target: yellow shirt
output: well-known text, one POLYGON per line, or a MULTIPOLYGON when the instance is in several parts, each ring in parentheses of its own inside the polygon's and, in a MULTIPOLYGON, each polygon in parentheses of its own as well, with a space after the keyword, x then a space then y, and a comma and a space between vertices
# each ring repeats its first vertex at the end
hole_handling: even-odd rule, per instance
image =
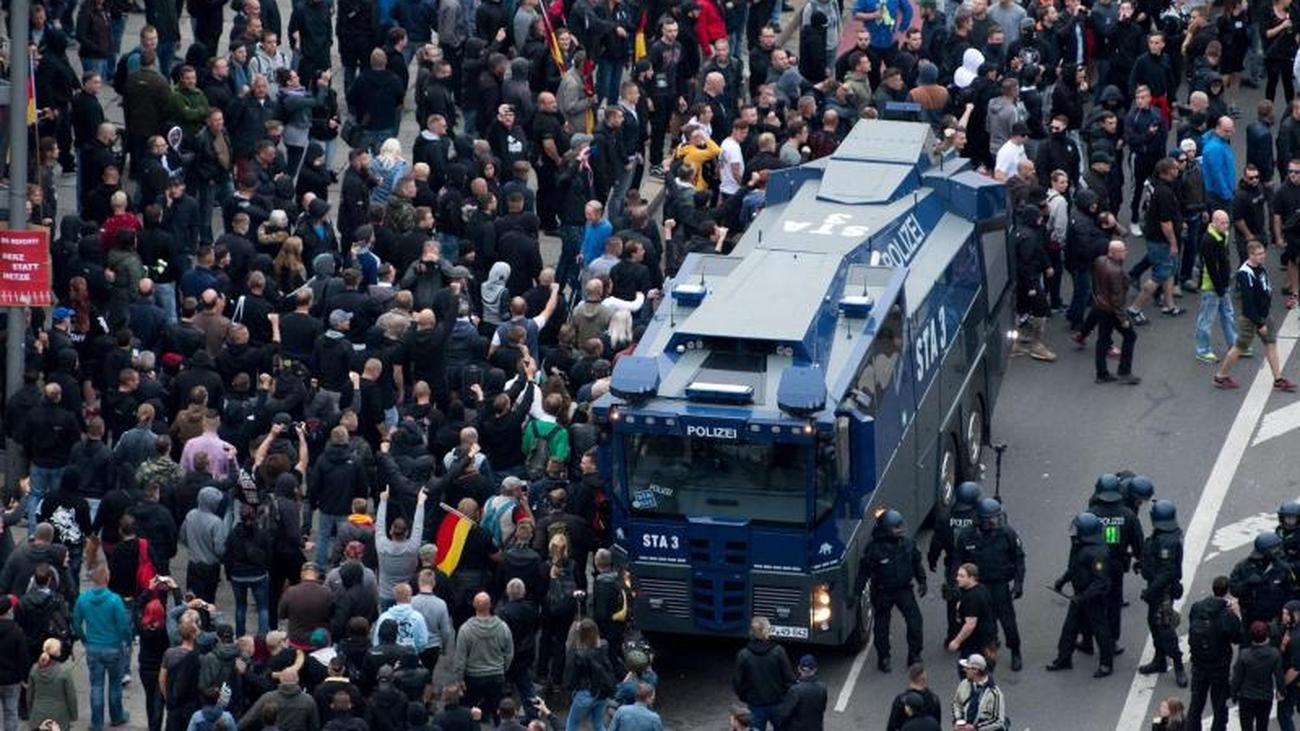
POLYGON ((696 173, 693 183, 697 191, 703 191, 708 188, 703 175, 704 164, 719 157, 721 153, 720 146, 710 138, 706 138, 706 146, 701 148, 687 142, 680 145, 673 156, 691 162, 695 167, 696 173))

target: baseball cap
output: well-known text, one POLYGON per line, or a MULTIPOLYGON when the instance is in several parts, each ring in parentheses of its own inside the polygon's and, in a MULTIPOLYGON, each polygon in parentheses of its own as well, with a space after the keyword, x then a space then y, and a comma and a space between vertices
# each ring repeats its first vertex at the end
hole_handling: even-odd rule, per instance
POLYGON ((64 306, 59 306, 54 309, 52 314, 53 320, 63 320, 70 319, 75 313, 74 309, 64 306))
POLYGON ((278 424, 283 426, 291 424, 293 420, 291 416, 286 412, 281 411, 276 413, 273 417, 273 423, 278 424))
POLYGON ((798 660, 798 667, 815 670, 817 667, 817 662, 814 656, 810 654, 805 654, 798 660))
POLYGON ((1089 160, 1091 165, 1100 163, 1113 164, 1114 160, 1110 154, 1104 151, 1100 151, 1091 153, 1089 160))
POLYGON ((448 271, 448 277, 452 279, 471 279, 472 275, 469 269, 463 266, 458 265, 451 267, 448 271))
POLYGON ((312 200, 308 207, 309 216, 316 218, 322 217, 328 213, 330 206, 328 201, 318 197, 312 200))
POLYGON ((976 653, 971 655, 966 658, 959 661, 959 666, 963 668, 973 667, 982 671, 987 669, 987 660, 980 654, 976 653))
POLYGON ((329 322, 332 327, 348 322, 351 320, 353 316, 351 312, 340 309, 335 309, 330 313, 329 322))

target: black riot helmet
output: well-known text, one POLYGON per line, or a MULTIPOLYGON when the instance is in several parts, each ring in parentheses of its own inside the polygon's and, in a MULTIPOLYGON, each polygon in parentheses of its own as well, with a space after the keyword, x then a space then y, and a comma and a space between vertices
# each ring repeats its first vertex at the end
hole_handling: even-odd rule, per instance
POLYGON ((1072 522, 1072 529, 1079 540, 1084 543, 1095 543, 1100 542, 1103 527, 1099 518, 1091 512, 1084 512, 1077 515, 1072 522))
POLYGON ((1094 497, 1101 502, 1119 502, 1123 498, 1120 488, 1120 482, 1118 477, 1112 473, 1103 473, 1096 481, 1094 488, 1094 497))
POLYGON ((1260 557, 1271 556, 1282 544, 1282 538, 1275 533, 1269 532, 1258 535, 1254 542, 1254 548, 1253 557, 1260 557))
POLYGON ((993 498, 984 498, 979 501, 976 511, 981 527, 988 528, 996 527, 1003 515, 1003 511, 1001 503, 997 500, 993 498))
POLYGON ((1124 485, 1125 489, 1124 492, 1131 498, 1139 502, 1143 502, 1153 498, 1155 490, 1154 485, 1150 478, 1144 475, 1135 475, 1124 485))
POLYGON ((980 500, 982 492, 979 484, 972 481, 966 481, 957 486, 955 493, 955 504, 968 508, 975 507, 980 500))
POLYGON ((1277 512, 1279 522, 1281 525, 1291 527, 1300 523, 1300 501, 1290 500, 1281 504, 1277 512))
POLYGON ((1164 500, 1157 500, 1152 503, 1150 511, 1150 518, 1154 527, 1160 529, 1169 530, 1177 528, 1177 518, 1176 507, 1172 501, 1164 500))
POLYGON ((878 517, 877 525, 895 535, 901 535, 905 526, 905 522, 902 513, 896 510, 887 510, 878 517))

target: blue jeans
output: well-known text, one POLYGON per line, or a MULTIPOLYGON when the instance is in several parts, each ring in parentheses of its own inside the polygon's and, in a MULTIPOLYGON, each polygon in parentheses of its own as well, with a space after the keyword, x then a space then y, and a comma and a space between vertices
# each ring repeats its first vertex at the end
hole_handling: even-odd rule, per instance
POLYGON ((751 715, 751 723, 750 728, 754 731, 765 731, 769 723, 775 730, 778 717, 779 705, 775 705, 757 706, 749 703, 748 707, 751 715))
POLYGON ((1197 354, 1212 353, 1211 331, 1216 313, 1226 345, 1229 349, 1236 343, 1237 337, 1234 309, 1230 295, 1221 297, 1212 291, 1202 291, 1201 302, 1196 324, 1195 342, 1197 354))
POLYGON ((160 40, 156 49, 158 69, 163 76, 170 78, 170 72, 174 58, 176 43, 175 41, 162 41, 160 40))
POLYGON ((166 283, 155 282, 154 287, 154 298, 157 303, 163 310, 169 324, 174 324, 178 322, 178 309, 176 297, 176 283, 172 282, 166 283))
POLYGON ((269 576, 256 580, 250 580, 231 579, 235 602, 235 632, 237 636, 245 635, 245 617, 247 612, 248 596, 250 591, 257 605, 258 633, 262 635, 269 631, 269 611, 270 595, 269 576))
POLYGON ((454 264, 459 259, 460 240, 456 235, 445 233, 439 233, 438 238, 440 246, 440 253, 442 260, 454 264))
POLYGON ((371 130, 365 130, 365 135, 366 145, 372 155, 377 155, 381 146, 385 140, 396 136, 397 131, 394 127, 385 129, 371 130))
POLYGON ((617 104, 619 97, 619 87, 622 80, 623 66, 621 62, 601 58, 597 60, 596 75, 596 85, 595 90, 597 97, 611 105, 617 104))
POLYGON ((1168 242, 1147 240, 1147 256, 1151 264, 1151 279, 1159 286, 1175 274, 1176 265, 1172 257, 1171 247, 1168 242))
POLYGON ((323 568, 329 565, 330 546, 332 540, 337 534, 339 524, 347 519, 346 515, 329 514, 324 512, 318 512, 318 533, 316 543, 316 563, 323 568))
POLYGON ((565 726, 566 731, 580 731, 584 719, 590 719, 591 731, 605 731, 604 718, 606 701, 594 698, 588 690, 580 690, 572 693, 572 700, 565 726))
POLYGON ((108 679, 108 695, 110 711, 110 718, 114 724, 125 723, 127 715, 123 707, 122 675, 124 663, 122 662, 123 650, 119 647, 104 647, 86 646, 86 657, 90 678, 90 689, 91 729, 103 729, 104 721, 104 709, 105 673, 108 679))
POLYGON ((1092 280, 1091 275, 1086 269, 1082 271, 1071 271, 1072 294, 1069 306, 1067 310, 1067 318, 1072 330, 1080 330, 1088 307, 1092 297, 1092 280))
POLYGON ((632 180, 635 171, 624 168, 619 171, 617 179, 611 189, 606 206, 607 216, 611 222, 621 220, 626 204, 627 196, 632 180))
POLYGON ((52 497, 58 493, 61 482, 62 476, 66 468, 45 468, 32 465, 30 469, 30 493, 27 503, 27 528, 29 533, 34 531, 42 502, 45 497, 52 497))
MULTIPOLYGON (((110 69, 115 69, 117 58, 120 54, 122 42, 126 26, 126 16, 123 14, 113 14, 110 21, 111 33, 111 49, 113 56, 110 65, 110 69)), ((102 77, 111 81, 111 75, 102 77)))

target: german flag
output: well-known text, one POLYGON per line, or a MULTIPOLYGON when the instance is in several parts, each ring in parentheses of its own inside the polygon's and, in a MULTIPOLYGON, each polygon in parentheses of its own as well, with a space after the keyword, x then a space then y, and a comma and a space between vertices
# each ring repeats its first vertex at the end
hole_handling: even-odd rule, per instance
POLYGON ((28 126, 34 126, 37 122, 37 109, 34 79, 35 63, 29 60, 29 75, 27 81, 27 97, 26 122, 28 126))
POLYGON ((438 552, 439 562, 436 567, 448 575, 453 574, 459 563, 473 522, 463 514, 444 505, 447 513, 439 525, 435 541, 438 552))
POLYGON ((648 49, 646 29, 648 24, 648 12, 643 10, 640 16, 639 22, 634 37, 634 45, 633 62, 638 63, 647 56, 648 49))
MULTIPOLYGON (((552 59, 557 66, 562 76, 567 70, 562 49, 560 48, 553 24, 548 11, 544 8, 540 15, 543 21, 544 28, 548 50, 552 59)), ((563 14, 560 17, 562 23, 563 21, 563 14)))

